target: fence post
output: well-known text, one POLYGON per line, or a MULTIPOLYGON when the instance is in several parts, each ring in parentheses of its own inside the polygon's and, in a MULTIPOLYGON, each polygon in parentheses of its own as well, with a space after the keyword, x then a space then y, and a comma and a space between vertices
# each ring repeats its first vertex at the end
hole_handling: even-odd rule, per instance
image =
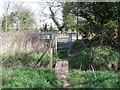
MULTIPOLYGON (((52 38, 50 38, 50 61, 49 66, 51 74, 52 72, 52 59, 53 55, 52 42, 52 38)), ((51 35, 53 34, 49 34, 51 35)), ((52 36, 50 36, 50 37, 51 37, 52 36)))
POLYGON ((57 56, 57 35, 55 33, 55 53, 57 56))

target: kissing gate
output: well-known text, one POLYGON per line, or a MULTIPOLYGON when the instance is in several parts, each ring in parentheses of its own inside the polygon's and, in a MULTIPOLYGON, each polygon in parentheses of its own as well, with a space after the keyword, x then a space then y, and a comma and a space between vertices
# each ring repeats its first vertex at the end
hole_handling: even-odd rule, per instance
MULTIPOLYGON (((57 45, 59 41, 58 42, 57 33, 56 32, 40 32, 39 34, 44 36, 45 38, 43 38, 47 43, 45 43, 47 45, 47 49, 43 53, 40 58, 34 66, 33 68, 35 68, 40 61, 44 56, 47 53, 47 51, 49 51, 49 56, 50 56, 49 68, 51 73, 52 72, 52 57, 53 57, 53 49, 56 55, 57 55, 57 50, 59 48, 58 45, 57 45)), ((68 43, 67 46, 66 46, 67 48, 71 48, 72 45, 72 35, 73 33, 68 33, 68 36, 70 36, 66 39, 66 42, 68 43)), ((59 39, 60 40, 60 39, 59 39)), ((64 48, 64 47, 63 48, 64 48)))
POLYGON ((38 34, 43 35, 44 35, 45 38, 42 38, 48 43, 44 43, 47 44, 47 48, 43 53, 40 58, 34 66, 33 68, 35 68, 37 65, 47 52, 48 50, 49 52, 50 58, 49 69, 50 67, 50 72, 52 72, 52 61, 53 51, 53 47, 55 52, 57 55, 57 46, 56 33, 54 32, 41 32, 38 34))

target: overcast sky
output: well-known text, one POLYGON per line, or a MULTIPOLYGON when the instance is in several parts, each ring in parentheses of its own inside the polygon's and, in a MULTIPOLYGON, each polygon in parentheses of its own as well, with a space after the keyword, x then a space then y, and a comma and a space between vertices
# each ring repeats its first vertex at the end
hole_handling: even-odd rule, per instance
POLYGON ((3 0, 0 0, 0 16, 2 16, 3 12, 3 7, 4 3, 3 0))

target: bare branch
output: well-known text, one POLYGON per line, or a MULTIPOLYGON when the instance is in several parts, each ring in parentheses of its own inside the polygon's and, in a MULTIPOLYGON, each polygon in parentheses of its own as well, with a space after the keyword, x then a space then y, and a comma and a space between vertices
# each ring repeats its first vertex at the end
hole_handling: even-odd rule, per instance
POLYGON ((8 26, 7 24, 8 22, 7 18, 8 10, 10 6, 11 3, 9 1, 7 7, 6 12, 6 16, 5 14, 6 18, 5 29, 5 31, 8 31, 7 25, 8 26))
POLYGON ((51 13, 51 17, 54 22, 59 30, 62 31, 61 25, 59 24, 55 17, 55 15, 50 6, 49 9, 51 13))

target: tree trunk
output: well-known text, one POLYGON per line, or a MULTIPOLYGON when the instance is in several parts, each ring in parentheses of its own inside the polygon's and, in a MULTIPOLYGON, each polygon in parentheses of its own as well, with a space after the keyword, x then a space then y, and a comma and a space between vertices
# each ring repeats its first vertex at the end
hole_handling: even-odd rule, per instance
POLYGON ((5 19, 6 19, 5 27, 5 31, 8 31, 8 22, 7 17, 8 11, 10 4, 9 2, 6 10, 6 15, 5 19))
POLYGON ((64 26, 63 25, 61 26, 57 20, 56 21, 55 15, 50 6, 49 9, 51 13, 51 17, 53 21, 56 25, 59 31, 61 31, 62 34, 62 30, 64 26))

